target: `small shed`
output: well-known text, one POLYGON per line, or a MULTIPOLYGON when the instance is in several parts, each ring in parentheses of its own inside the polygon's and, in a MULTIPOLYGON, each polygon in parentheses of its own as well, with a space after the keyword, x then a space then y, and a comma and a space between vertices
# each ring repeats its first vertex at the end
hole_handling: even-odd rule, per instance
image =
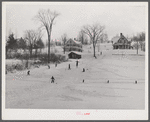
POLYGON ((81 53, 79 52, 71 51, 68 55, 69 58, 72 59, 80 59, 81 57, 81 53))

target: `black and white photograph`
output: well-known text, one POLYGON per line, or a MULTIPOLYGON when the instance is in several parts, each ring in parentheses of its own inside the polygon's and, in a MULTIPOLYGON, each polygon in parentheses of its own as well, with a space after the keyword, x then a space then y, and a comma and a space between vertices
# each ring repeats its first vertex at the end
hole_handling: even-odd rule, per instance
POLYGON ((148 119, 148 2, 2 2, 2 119, 7 120, 74 120, 144 120, 148 119))

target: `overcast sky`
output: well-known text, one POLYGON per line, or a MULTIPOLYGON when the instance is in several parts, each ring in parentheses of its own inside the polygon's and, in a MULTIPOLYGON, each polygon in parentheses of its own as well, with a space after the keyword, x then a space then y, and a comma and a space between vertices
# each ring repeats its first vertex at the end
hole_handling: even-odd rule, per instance
MULTIPOLYGON (((60 39, 61 35, 65 33, 71 38, 76 38, 83 25, 97 23, 97 22, 101 24, 101 25, 105 25, 105 31, 108 35, 109 40, 110 39, 116 35, 122 33, 126 36, 127 34, 129 37, 140 32, 145 31, 146 18, 147 14, 146 10, 145 3, 128 3, 122 2, 118 3, 112 2, 113 3, 95 2, 91 3, 89 2, 83 3, 79 2, 71 3, 73 2, 67 3, 69 2, 57 3, 59 2, 53 3, 52 2, 46 3, 24 3, 22 2, 21 4, 9 3, 6 4, 6 35, 8 36, 9 32, 13 32, 18 38, 24 36, 24 32, 25 30, 36 29, 40 26, 40 24, 34 21, 33 18, 38 12, 41 9, 49 9, 52 11, 56 11, 60 13, 60 16, 57 17, 55 21, 57 23, 53 26, 52 35, 52 39, 60 39)), ((43 31, 44 35, 44 40, 48 39, 47 38, 47 34, 46 31, 43 31)))

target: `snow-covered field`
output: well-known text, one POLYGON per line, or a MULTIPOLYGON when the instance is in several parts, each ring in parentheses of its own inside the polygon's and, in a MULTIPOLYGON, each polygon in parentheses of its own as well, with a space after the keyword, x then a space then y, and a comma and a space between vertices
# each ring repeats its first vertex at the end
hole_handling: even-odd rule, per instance
POLYGON ((82 59, 79 60, 79 65, 76 69, 76 60, 72 59, 67 62, 61 63, 56 68, 54 64, 50 64, 52 69, 50 69, 46 66, 40 66, 40 68, 31 69, 31 75, 27 77, 27 71, 18 71, 15 73, 8 73, 6 76, 6 97, 5 101, 6 105, 6 108, 20 108, 43 109, 144 109, 145 107, 145 54, 139 50, 140 55, 129 55, 132 54, 136 54, 136 50, 112 50, 112 47, 110 45, 102 46, 101 44, 102 55, 97 55, 97 60, 93 56, 93 50, 90 46, 84 47, 84 51, 82 55, 82 59), (52 75, 55 79, 55 84, 50 83, 52 75), (71 70, 68 70, 68 64, 72 65, 71 66, 71 70), (134 84, 135 80, 137 80, 138 84, 134 84), (85 72, 82 72, 83 68, 85 68, 85 72), (123 53, 125 55, 119 55, 123 53), (82 82, 84 78, 84 83, 82 82), (106 82, 109 80, 109 83, 106 82))

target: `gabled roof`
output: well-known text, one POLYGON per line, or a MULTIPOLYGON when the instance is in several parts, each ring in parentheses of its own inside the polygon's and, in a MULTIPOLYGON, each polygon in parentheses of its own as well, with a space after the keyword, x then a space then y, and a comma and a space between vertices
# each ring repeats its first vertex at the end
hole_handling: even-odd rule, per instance
POLYGON ((80 52, 74 51, 72 51, 68 54, 72 53, 79 54, 77 55, 82 55, 82 53, 80 52))
POLYGON ((77 41, 70 38, 66 43, 66 44, 70 42, 70 41, 78 45, 82 45, 82 43, 77 41))
POLYGON ((113 43, 119 42, 117 41, 121 38, 118 36, 114 36, 116 37, 113 37, 111 41, 113 41, 113 43))
POLYGON ((124 39, 128 41, 126 37, 122 34, 121 33, 119 40, 118 41, 122 39, 124 39))
POLYGON ((126 40, 127 42, 131 42, 131 39, 130 38, 126 38, 121 32, 120 35, 121 36, 116 36, 112 38, 113 44, 118 43, 120 43, 118 41, 122 39, 126 40))

